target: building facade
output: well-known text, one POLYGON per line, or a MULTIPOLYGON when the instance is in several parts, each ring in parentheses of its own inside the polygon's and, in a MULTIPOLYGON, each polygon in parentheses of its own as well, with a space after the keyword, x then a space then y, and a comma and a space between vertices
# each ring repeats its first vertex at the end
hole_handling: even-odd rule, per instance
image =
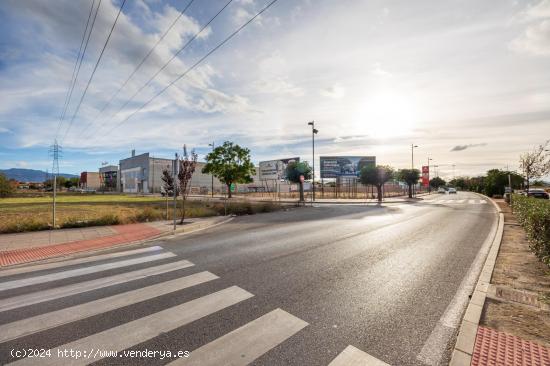
POLYGON ((80 176, 79 184, 80 188, 87 189, 100 189, 101 186, 99 174, 98 172, 82 172, 80 176))
POLYGON ((110 165, 99 168, 100 190, 104 191, 113 192, 119 191, 120 182, 119 177, 118 166, 110 165))

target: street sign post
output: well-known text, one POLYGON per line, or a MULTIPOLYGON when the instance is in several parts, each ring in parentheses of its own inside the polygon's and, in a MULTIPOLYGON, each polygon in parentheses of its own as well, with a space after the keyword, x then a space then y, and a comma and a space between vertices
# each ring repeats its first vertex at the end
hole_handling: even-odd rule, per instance
POLYGON ((428 187, 429 185, 429 167, 427 166, 422 166, 422 184, 424 187, 428 187))

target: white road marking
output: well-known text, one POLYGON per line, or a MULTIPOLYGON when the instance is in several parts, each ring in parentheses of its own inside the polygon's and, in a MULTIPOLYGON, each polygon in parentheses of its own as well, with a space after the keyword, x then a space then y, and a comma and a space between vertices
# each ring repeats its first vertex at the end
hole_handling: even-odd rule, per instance
POLYGON ((276 309, 213 341, 191 352, 189 358, 181 358, 169 364, 172 366, 178 365, 195 366, 214 366, 221 365, 242 366, 247 365, 262 355, 278 345, 308 325, 308 323, 280 309, 276 309))
POLYGON ((157 297, 210 281, 219 278, 210 272, 201 272, 195 274, 165 282, 126 292, 78 305, 39 315, 10 323, 6 324, 0 326, 0 342, 4 342, 30 334, 86 318, 157 297))
POLYGON ((156 261, 177 256, 170 252, 125 260, 76 269, 58 272, 41 276, 9 281, 0 283, 0 291, 38 284, 88 274, 95 273, 112 269, 125 267, 138 264, 156 261))
MULTIPOLYGON (((252 297, 252 294, 236 286, 233 286, 205 296, 121 325, 80 339, 51 350, 52 357, 40 359, 42 365, 59 365, 61 361, 65 363, 70 362, 71 365, 86 365, 102 359, 101 355, 94 355, 95 357, 75 359, 57 359, 58 350, 100 350, 121 351, 156 337, 162 333, 168 332, 252 297)), ((37 361, 33 358, 24 358, 9 365, 34 365, 37 361)))
POLYGON ((49 269, 85 263, 89 263, 108 259, 152 252, 161 251, 163 248, 159 246, 155 246, 120 252, 111 253, 68 260, 58 262, 33 265, 4 270, 0 270, 0 277, 3 277, 11 275, 32 272, 49 269))
POLYGON ((474 199, 469 199, 469 204, 477 204, 477 201, 474 199))
POLYGON ((417 357, 417 359, 427 365, 433 366, 439 365, 446 349, 461 321, 463 312, 467 305, 470 296, 473 292, 478 278, 498 227, 498 220, 495 220, 487 237, 482 245, 453 298, 431 333, 417 357))
POLYGON ((174 271, 195 265, 187 260, 183 260, 161 265, 96 279, 74 284, 53 288, 13 297, 7 299, 3 299, 0 303, 0 311, 4 311, 47 301, 59 298, 77 294, 97 289, 111 286, 151 276, 174 271))
POLYGON ((328 366, 389 366, 388 364, 364 352, 353 346, 350 345, 344 349, 328 366))
POLYGON ((455 202, 461 204, 459 203, 463 203, 466 201, 463 199, 458 199, 460 200, 456 200, 455 202))
POLYGON ((487 204, 487 201, 482 199, 483 200, 479 200, 479 203, 482 204, 487 204))

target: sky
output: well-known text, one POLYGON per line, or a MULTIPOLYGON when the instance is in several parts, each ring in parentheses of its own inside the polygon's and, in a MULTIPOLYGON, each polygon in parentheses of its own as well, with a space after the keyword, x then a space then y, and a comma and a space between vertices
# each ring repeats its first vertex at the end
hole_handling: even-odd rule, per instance
POLYGON ((100 0, 4 0, 0 2, 0 168, 52 169, 48 149, 56 138, 63 150, 60 172, 96 171, 104 163, 116 164, 133 150, 167 158, 182 150, 184 144, 197 150, 201 161, 213 142, 217 145, 229 140, 249 148, 254 162, 298 156, 311 161, 311 127, 306 123, 314 119, 316 128, 316 166, 320 155, 375 155, 379 164, 408 169, 411 164, 411 144, 419 146, 413 150, 415 167, 426 164, 431 157, 441 177, 483 174, 489 168, 517 170, 519 155, 550 139, 550 0, 449 0, 387 1, 379 0, 277 0, 268 10, 157 97, 153 98, 272 0, 232 0, 194 0, 172 28, 118 94, 118 90, 191 0, 129 0, 125 3, 87 91, 83 94, 123 0, 101 0, 95 21, 65 116, 61 118, 90 10, 93 17, 100 0), (192 38, 191 42, 153 80, 147 81, 192 38), (196 35, 220 9, 224 9, 203 31, 196 35))

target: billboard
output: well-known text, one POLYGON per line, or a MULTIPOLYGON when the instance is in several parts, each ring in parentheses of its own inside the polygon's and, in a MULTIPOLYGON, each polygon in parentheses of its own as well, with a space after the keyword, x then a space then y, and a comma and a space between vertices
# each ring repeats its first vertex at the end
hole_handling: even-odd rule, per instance
POLYGON ((422 184, 424 187, 428 187, 429 185, 429 166, 422 166, 422 184))
POLYGON ((376 158, 373 156, 320 156, 321 175, 321 178, 355 177, 358 177, 362 168, 369 165, 376 165, 376 158))
POLYGON ((280 160, 263 161, 259 163, 259 176, 260 180, 275 180, 286 179, 285 171, 288 163, 294 161, 299 162, 301 158, 297 157, 293 157, 295 158, 279 159, 280 160))

